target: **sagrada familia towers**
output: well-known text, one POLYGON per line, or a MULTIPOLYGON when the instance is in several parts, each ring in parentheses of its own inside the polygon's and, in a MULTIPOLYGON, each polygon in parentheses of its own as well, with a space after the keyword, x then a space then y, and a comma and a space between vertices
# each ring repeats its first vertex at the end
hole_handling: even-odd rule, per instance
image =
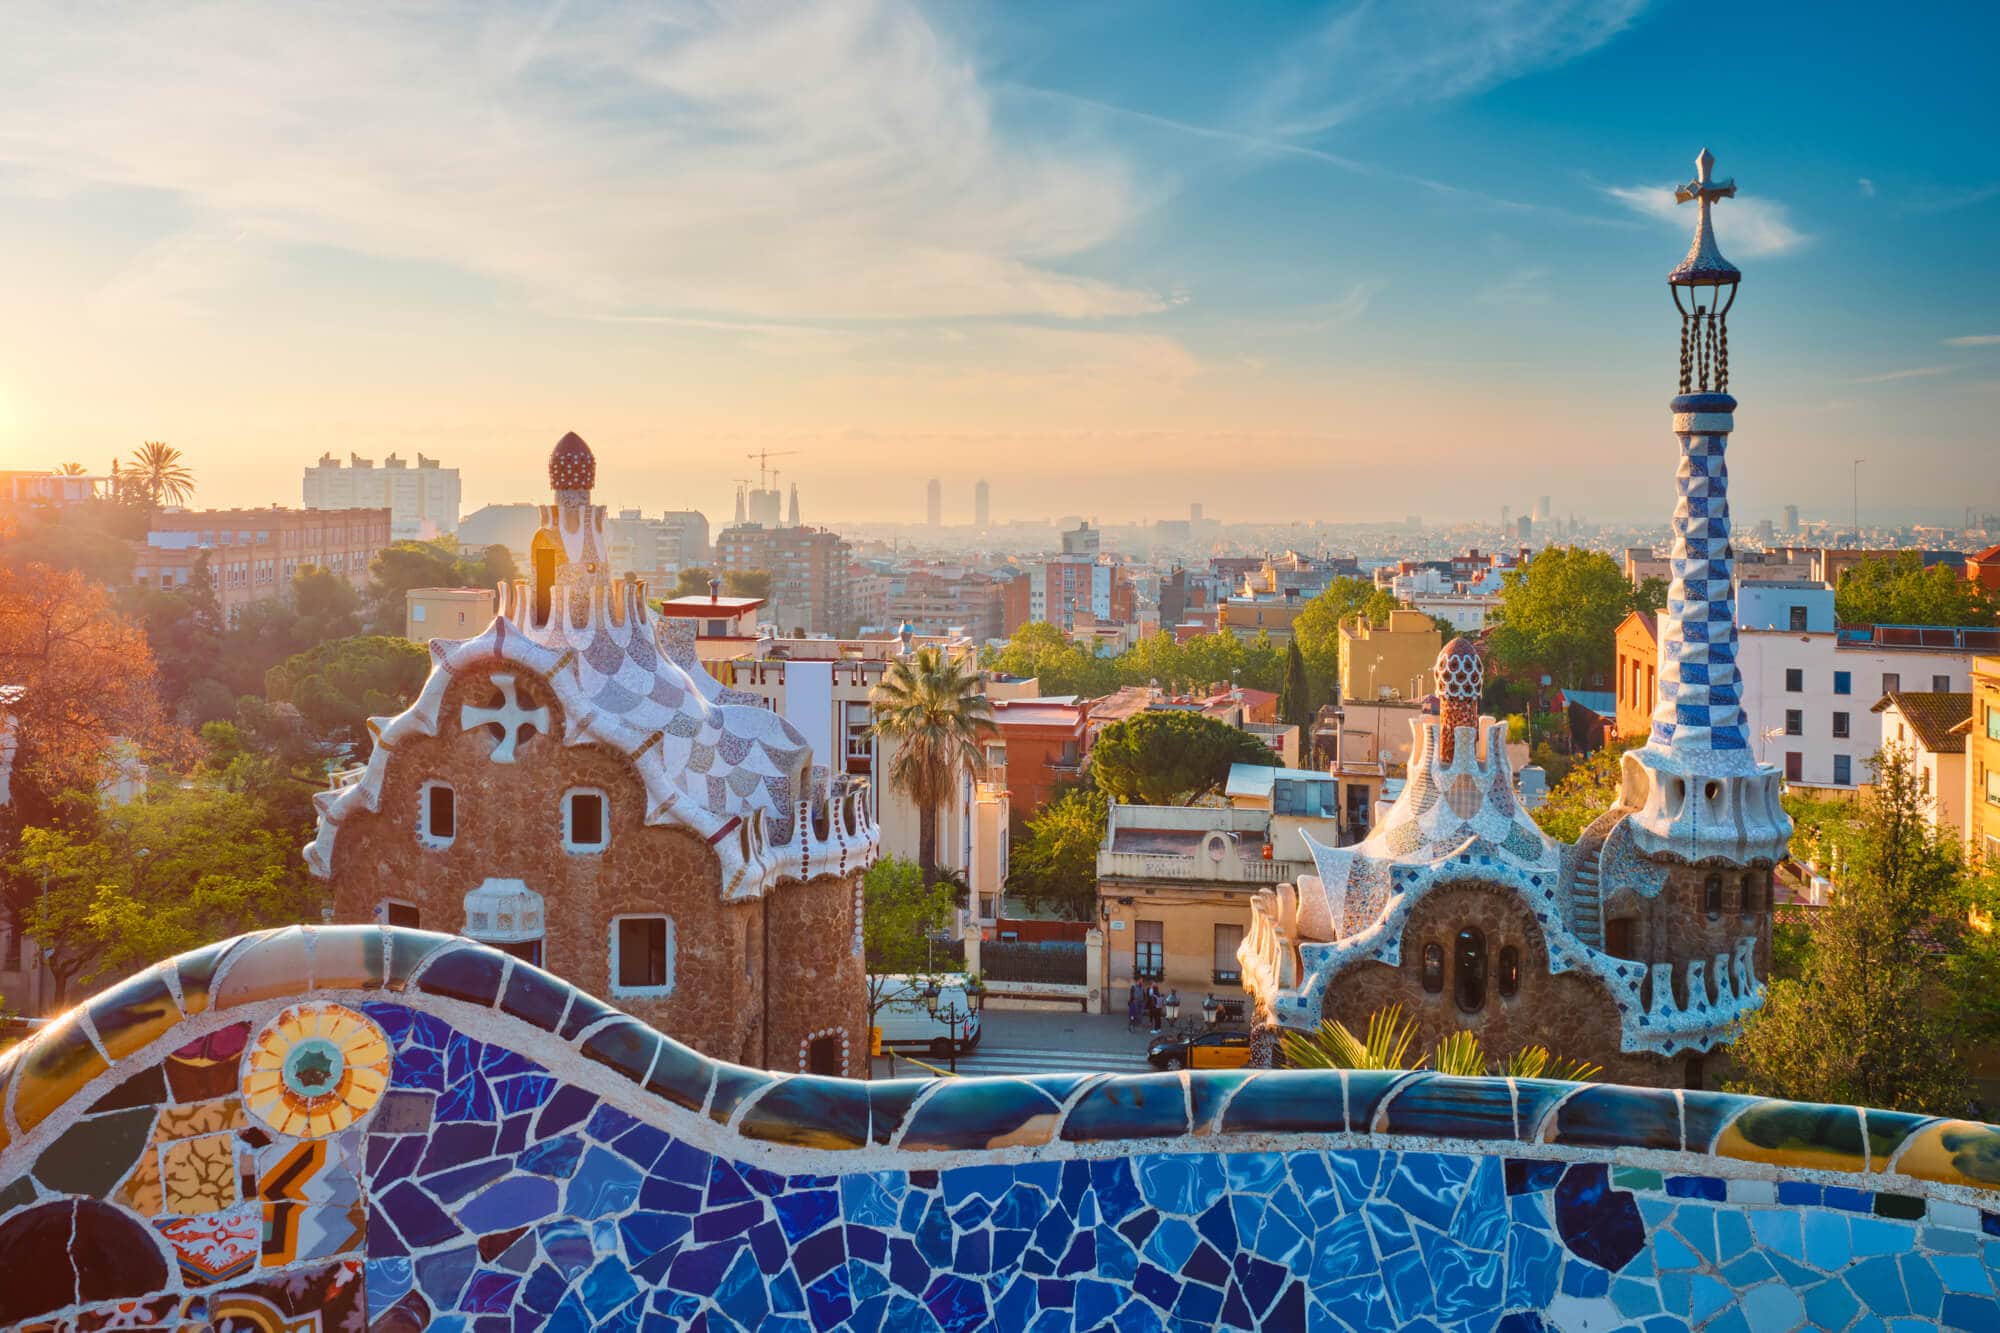
POLYGON ((1611 1081, 1701 1087, 1708 1053, 1728 1041, 1737 1019, 1760 1004, 1769 967, 1773 868, 1785 854, 1791 831, 1776 770, 1753 760, 1741 709, 1725 451, 1733 425, 1726 319, 1742 276, 1716 246, 1711 207, 1736 192, 1732 181, 1716 181, 1706 149, 1677 199, 1697 204, 1694 243, 1667 280, 1682 321, 1678 394, 1670 404, 1679 447, 1669 599, 1659 622, 1660 698, 1647 745, 1624 756, 1619 801, 1572 845, 1553 841, 1516 805, 1503 724, 1478 715, 1483 670, 1476 648, 1462 639, 1446 645, 1438 661, 1439 715, 1419 721, 1405 790, 1364 842, 1350 848, 1312 847, 1317 873, 1260 893, 1240 956, 1268 1053, 1271 1033, 1337 1019, 1358 1030, 1373 1012, 1396 1003, 1417 1021, 1425 1048, 1452 1031, 1472 1029, 1496 1057, 1535 1042, 1603 1065, 1611 1081))

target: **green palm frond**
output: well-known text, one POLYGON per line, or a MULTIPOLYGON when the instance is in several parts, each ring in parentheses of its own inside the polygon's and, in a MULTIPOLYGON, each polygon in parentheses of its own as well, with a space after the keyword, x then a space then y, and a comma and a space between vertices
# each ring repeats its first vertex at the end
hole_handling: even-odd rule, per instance
POLYGON ((1602 1066, 1586 1061, 1554 1056, 1545 1045, 1535 1044, 1519 1049, 1502 1064, 1499 1072, 1507 1076, 1519 1078, 1546 1078, 1556 1080, 1582 1082, 1593 1081, 1603 1073, 1602 1066))
POLYGON ((1440 1073, 1457 1076, 1474 1077, 1486 1074, 1486 1060, 1484 1050, 1477 1034, 1468 1029, 1459 1029, 1438 1042, 1431 1059, 1432 1066, 1440 1073))
POLYGON ((1314 1033, 1285 1032, 1282 1039, 1287 1065, 1297 1068, 1334 1068, 1364 1070, 1400 1070, 1408 1067, 1409 1052, 1417 1034, 1416 1022, 1406 1019, 1399 1004, 1371 1014, 1365 1040, 1338 1021, 1323 1020, 1314 1033))

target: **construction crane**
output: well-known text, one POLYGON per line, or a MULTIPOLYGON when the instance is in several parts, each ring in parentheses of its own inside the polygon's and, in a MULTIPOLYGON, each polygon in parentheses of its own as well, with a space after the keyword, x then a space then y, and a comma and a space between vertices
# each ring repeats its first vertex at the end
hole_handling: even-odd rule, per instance
POLYGON ((772 457, 782 457, 801 452, 797 450, 785 450, 777 451, 762 450, 746 454, 747 459, 759 462, 760 472, 759 489, 770 489, 775 480, 775 470, 769 467, 768 459, 772 457), (767 475, 773 479, 769 484, 763 480, 767 475))

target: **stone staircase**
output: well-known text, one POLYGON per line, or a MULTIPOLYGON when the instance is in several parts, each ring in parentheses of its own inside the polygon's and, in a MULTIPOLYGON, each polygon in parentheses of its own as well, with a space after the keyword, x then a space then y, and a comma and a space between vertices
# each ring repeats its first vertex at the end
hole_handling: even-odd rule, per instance
POLYGON ((1600 857, 1603 843, 1601 838, 1592 838, 1587 835, 1578 848, 1578 856, 1572 876, 1570 896, 1570 915, 1572 931, 1579 940, 1592 949, 1603 949, 1603 937, 1600 878, 1600 857))

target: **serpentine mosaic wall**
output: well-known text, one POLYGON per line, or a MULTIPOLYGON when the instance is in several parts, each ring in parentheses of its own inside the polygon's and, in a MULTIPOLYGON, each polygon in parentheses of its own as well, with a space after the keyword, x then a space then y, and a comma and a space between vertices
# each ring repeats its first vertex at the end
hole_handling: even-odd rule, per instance
POLYGON ((2000 1329, 2000 1130, 1984 1125, 1704 1093, 1416 1074, 1294 1071, 863 1082, 768 1074, 709 1061, 531 967, 450 937, 378 927, 327 927, 249 936, 173 960, 98 997, 5 1058, 0 1152, 0 1325, 33 1330, 166 1329, 908 1329, 1641 1330, 2000 1329))

